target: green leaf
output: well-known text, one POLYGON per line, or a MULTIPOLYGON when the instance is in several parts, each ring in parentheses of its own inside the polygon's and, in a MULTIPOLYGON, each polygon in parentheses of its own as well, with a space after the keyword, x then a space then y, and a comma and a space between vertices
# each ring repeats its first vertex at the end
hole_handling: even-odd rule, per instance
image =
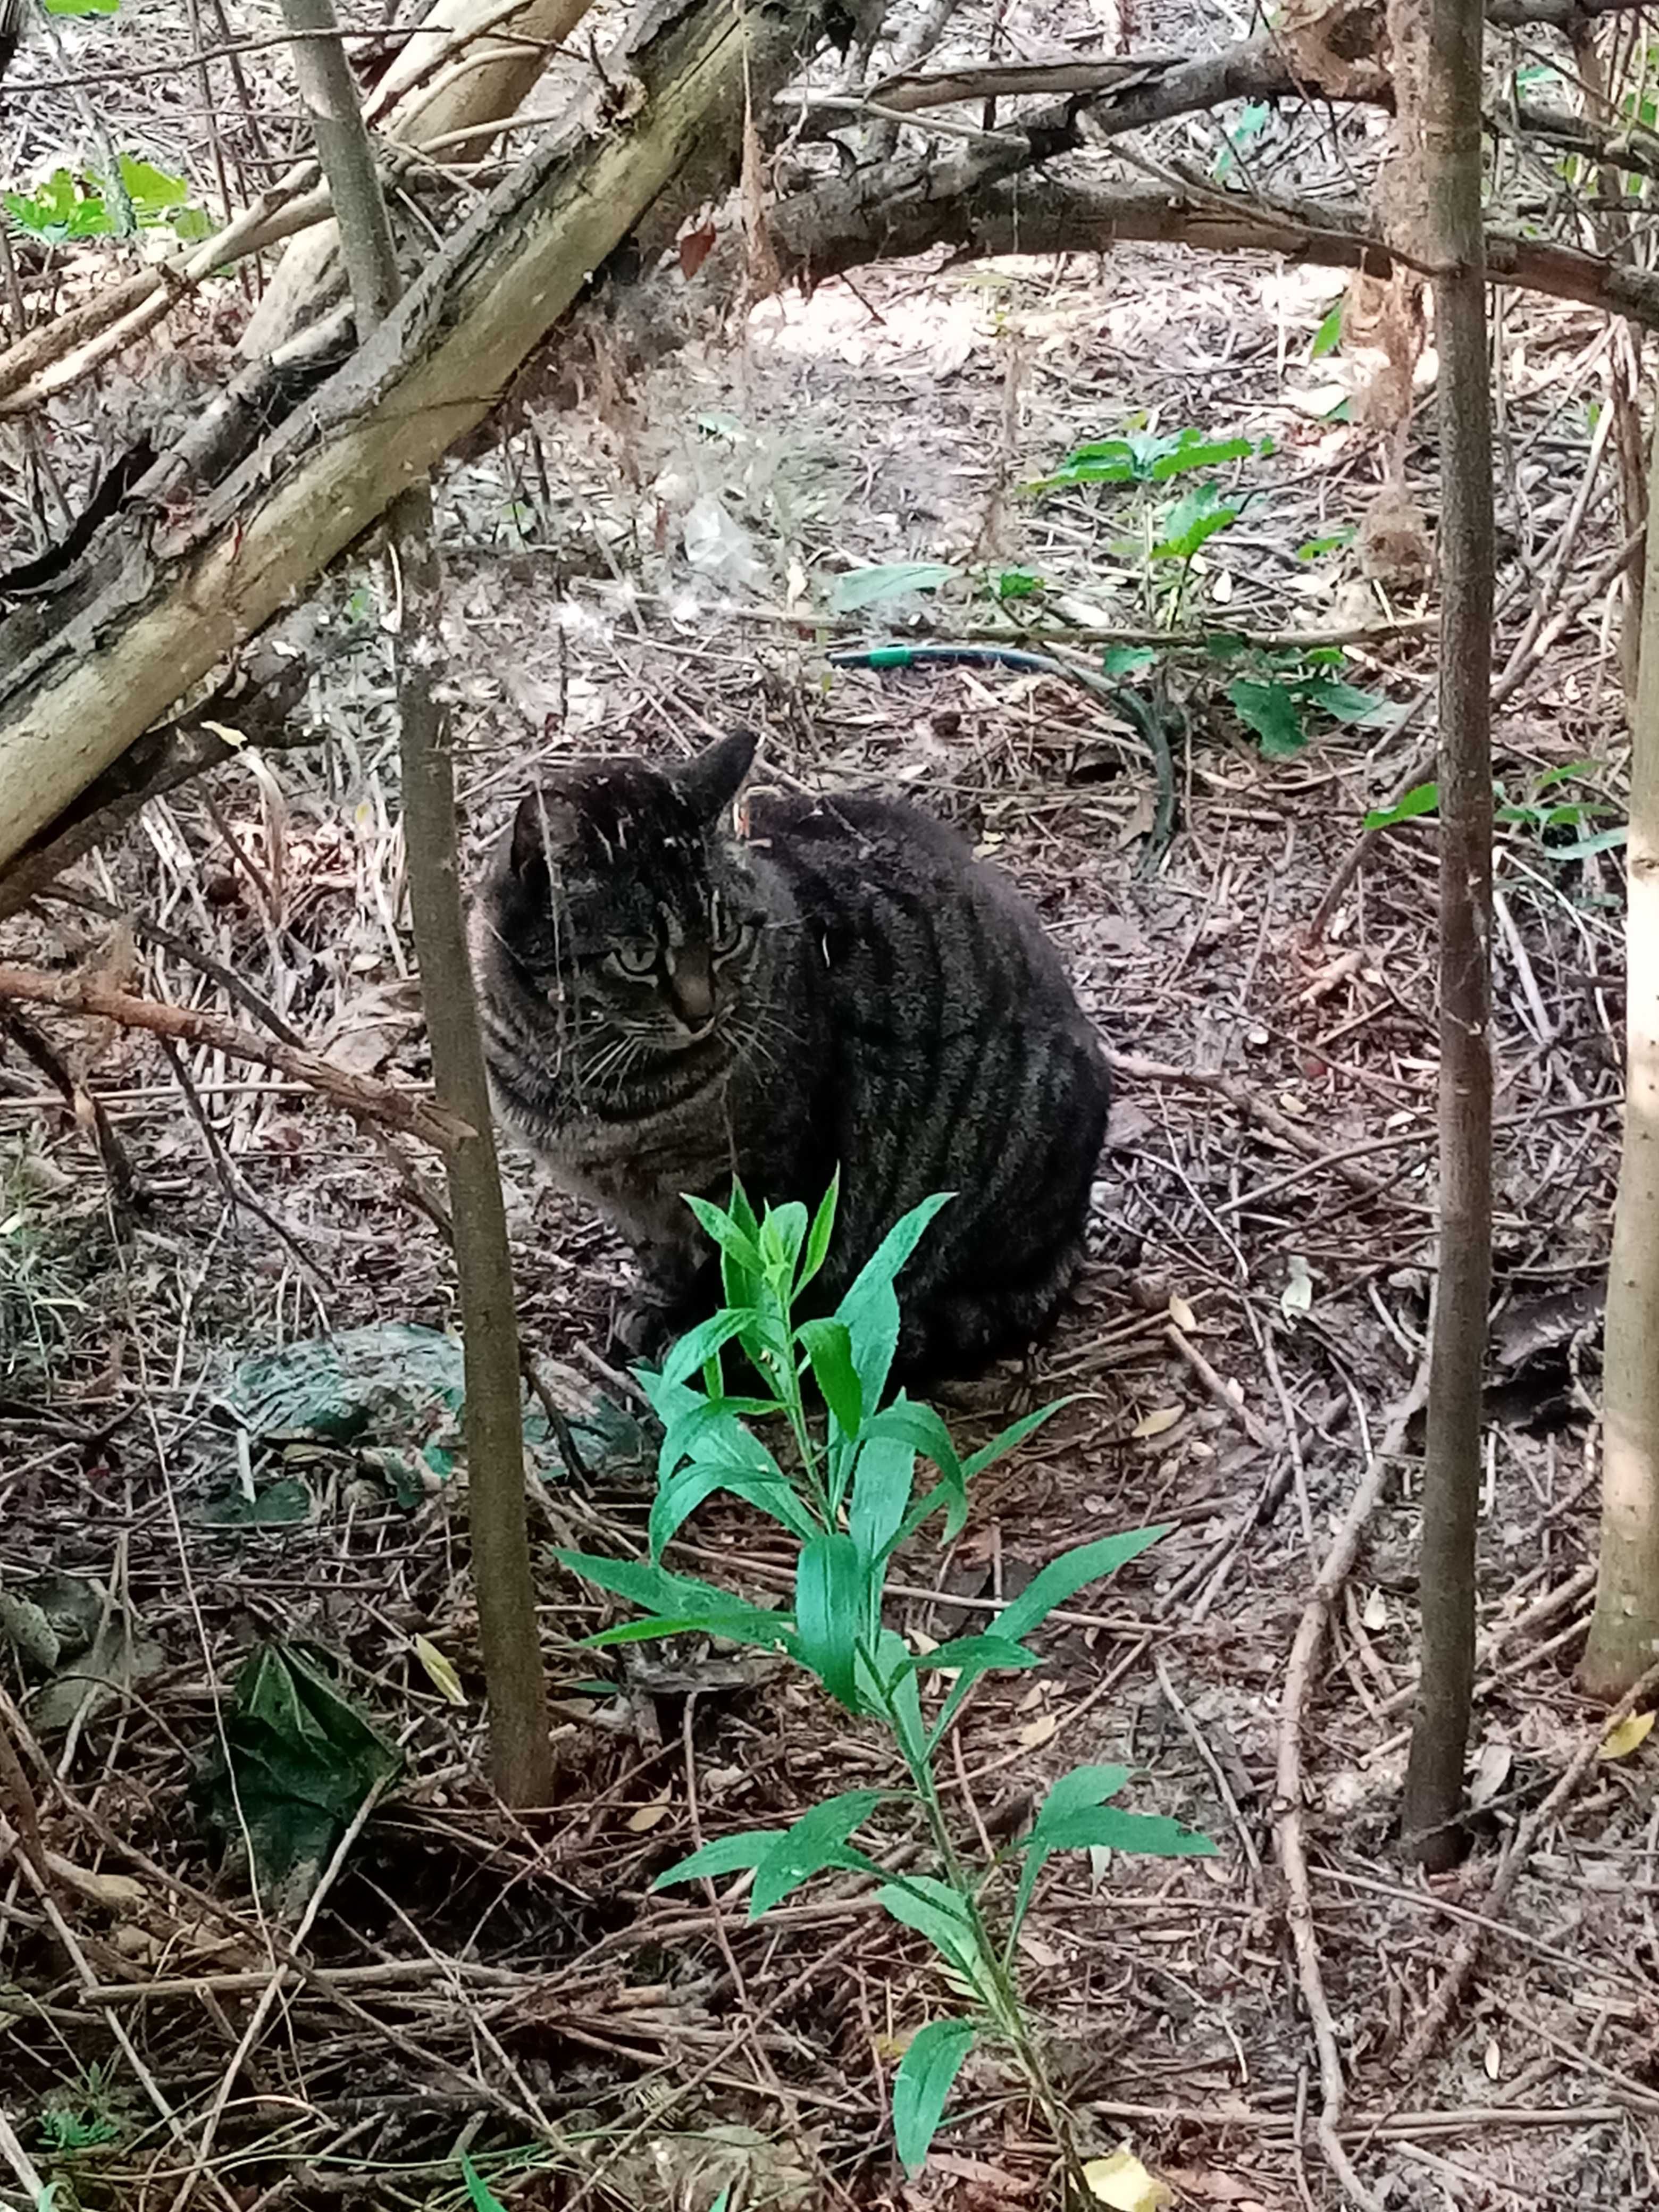
POLYGON ((866 1437, 860 1444, 854 1468, 848 1522, 848 1533, 867 1562, 881 1560, 902 1523, 914 1487, 915 1449, 895 1437, 871 1438, 866 1437))
POLYGON ((830 605, 834 612, 849 613, 912 593, 933 591, 957 577, 961 571, 951 564, 926 562, 909 562, 871 566, 848 571, 836 579, 831 587, 830 605))
POLYGON ((1296 558, 1305 562, 1310 562, 1333 551, 1346 548, 1352 542, 1355 533, 1350 526, 1305 542, 1296 549, 1296 558))
POLYGON ((76 17, 92 15, 112 15, 117 12, 120 0, 44 0, 46 13, 58 17, 76 17))
POLYGON ((860 1645, 859 1662, 861 1710, 888 1717, 902 1751, 913 1772, 919 1771, 928 1757, 918 1678, 908 1663, 911 1656, 902 1638, 889 1627, 879 1628, 873 1654, 860 1645))
POLYGON ((757 1868, 786 1831, 770 1829, 736 1832, 711 1841, 655 1878, 649 1886, 649 1894, 696 1879, 716 1879, 757 1868))
POLYGON ((189 187, 186 179, 169 174, 147 161, 123 153, 117 159, 121 181, 137 216, 154 220, 172 209, 182 205, 188 198, 189 187))
POLYGON ((1626 845, 1629 837, 1627 825, 1597 833, 1567 845, 1546 847, 1545 850, 1550 859, 1559 861, 1577 860, 1626 845))
MULTIPOLYGON (((846 1865, 848 1856, 846 1847, 852 1834, 891 1793, 871 1790, 846 1793, 819 1802, 775 1838, 757 1867, 747 1917, 756 1920, 819 1871, 846 1865)), ((874 1863, 862 1854, 855 1855, 862 1863, 859 1871, 871 1870, 874 1863)))
POLYGON ((468 2203, 473 2212, 507 2212, 501 2202, 490 2190, 477 2172, 468 2154, 464 2150, 460 2155, 460 2166, 466 2189, 468 2203))
POLYGON ((707 1234, 725 1252, 729 1252, 753 1273, 760 1273, 762 1265, 757 1233, 751 1212, 748 1224, 740 1224, 728 1212, 698 1196, 684 1194, 684 1201, 707 1234))
POLYGON ((1305 681, 1302 693, 1304 702, 1344 724, 1355 725, 1375 720, 1389 702, 1378 695, 1342 682, 1320 678, 1305 681))
POLYGON ((172 217, 171 228, 181 244, 194 244, 212 235, 216 227, 205 210, 198 206, 185 206, 172 217))
POLYGON ((892 2114, 896 2146, 902 2163, 913 2180, 921 2173, 956 2079, 977 2037, 976 2025, 968 2021, 943 2019, 928 2023, 911 2039, 895 2076, 892 2090, 892 2114))
POLYGON ((946 1426, 933 1408, 901 1397, 866 1425, 866 1439, 897 1441, 923 1453, 939 1468, 948 1499, 945 1534, 952 1540, 966 1523, 968 1500, 963 1471, 946 1426))
POLYGON ((985 1983, 984 1966, 971 1917, 963 1900, 945 1882, 924 1875, 884 1884, 877 1893, 877 1901, 895 1920, 924 1936, 978 1996, 985 1983))
POLYGON ((1066 1818, 1081 1810, 1093 1808, 1121 1790, 1129 1778, 1129 1769, 1120 1765, 1085 1765, 1060 1777, 1051 1785, 1029 1834, 1012 1849, 1025 1853, 1011 1921, 1010 1942, 1024 1920, 1039 1876, 1051 1852, 1043 1833, 1044 1823, 1066 1818))
POLYGON ((917 1674, 957 1670, 975 1679, 986 1672, 1001 1669, 1021 1671, 1042 1664, 1039 1656, 1024 1646, 1000 1636, 982 1633, 951 1639, 926 1652, 910 1654, 906 1662, 908 1669, 917 1674))
MULTIPOLYGON (((1241 437, 1222 440, 1207 440, 1196 431, 1183 431, 1175 448, 1160 455, 1152 462, 1148 473, 1151 480, 1161 482, 1198 468, 1219 465, 1251 456, 1255 449, 1250 439, 1241 437)), ((1213 496, 1215 487, 1206 487, 1213 496)))
POLYGON ((1227 687, 1227 696, 1242 721, 1258 736, 1263 754, 1269 757, 1288 757, 1301 752, 1307 741, 1295 697, 1284 684, 1275 682, 1262 683, 1238 678, 1227 687))
POLYGON ((1242 510, 1241 504, 1222 501, 1219 487, 1211 479, 1194 486, 1170 507, 1162 524, 1163 538, 1151 549, 1153 560, 1190 560, 1209 537, 1231 526, 1242 510))
POLYGON ((836 1308, 835 1317, 847 1324, 851 1341, 853 1363, 860 1380, 865 1406, 876 1407, 881 1402, 899 1335, 900 1315, 893 1283, 934 1217, 955 1195, 951 1192, 933 1194, 899 1219, 862 1269, 836 1308))
POLYGON ((808 1218, 805 1207, 796 1200, 777 1207, 769 1206, 762 1225, 758 1243, 763 1264, 781 1279, 781 1287, 786 1289, 793 1279, 795 1265, 808 1231, 808 1218))
POLYGON ((1323 358, 1338 349, 1343 335, 1344 297, 1339 296, 1322 319, 1311 342, 1310 357, 1314 362, 1323 358))
POLYGON ((968 1482, 1020 1444, 1046 1421, 1072 1401, 1062 1398, 1015 1420, 978 1451, 971 1455, 963 1465, 963 1475, 968 1482))
POLYGON ((672 1348, 660 1370, 665 1383, 684 1383, 728 1342, 751 1325, 754 1316, 753 1309, 723 1308, 681 1337, 672 1348))
POLYGON ((829 1693, 851 1712, 862 1710, 856 1686, 857 1643, 866 1626, 870 1580, 869 1568, 850 1536, 836 1532, 818 1534, 803 1547, 798 1560, 796 1583, 796 1657, 817 1677, 829 1693))
POLYGON ((863 1421, 863 1390, 853 1360, 850 1333, 843 1321, 807 1321, 797 1333, 811 1363, 813 1375, 834 1419, 845 1437, 857 1438, 863 1421))
POLYGON ((1208 1838, 1164 1816, 1136 1814, 1112 1806, 1079 1807, 1044 1822, 1042 1841, 1047 1850, 1091 1848, 1109 1848, 1141 1856, 1217 1856, 1217 1845, 1208 1838))
POLYGON ((987 1673, 1001 1669, 1023 1670, 1042 1664, 1040 1656, 1019 1644, 994 1632, 953 1640, 915 1662, 917 1674, 927 1668, 948 1666, 957 1672, 956 1677, 928 1737, 930 1751, 942 1744, 975 1681, 987 1673))
POLYGON ((992 1633, 1019 1642, 1046 1619, 1049 1613, 1085 1586, 1112 1573, 1174 1530, 1172 1522, 1127 1532, 1068 1550, 1052 1561, 993 1620, 992 1633))
POLYGON ((1109 678, 1123 679, 1133 677, 1155 664, 1158 658, 1157 651, 1150 646, 1109 646, 1102 654, 1103 672, 1109 678))
POLYGON ((1006 569, 998 573, 994 580, 994 590, 998 599, 1003 602, 1024 600, 1037 595, 1044 589, 1043 579, 1034 572, 1024 569, 1006 569))
POLYGON ((659 1561, 665 1547, 690 1516, 712 1495, 723 1491, 756 1507, 804 1543, 817 1534, 819 1525, 781 1470, 767 1472, 732 1462, 697 1460, 683 1468, 659 1488, 649 1515, 648 1538, 651 1559, 659 1561))
POLYGON ((1380 830, 1403 822, 1435 813, 1438 805, 1438 783, 1432 781, 1413 787, 1393 806, 1368 811, 1362 820, 1364 830, 1380 830))
POLYGON ((838 1166, 814 1216, 794 1287, 797 1295, 817 1276, 824 1263, 832 1238, 838 1203, 840 1173, 838 1166))
MULTIPOLYGON (((789 1617, 775 1609, 750 1605, 713 1586, 647 1563, 609 1559, 560 1548, 551 1555, 574 1574, 650 1613, 732 1641, 773 1648, 789 1648, 789 1617)), ((586 1640, 592 1645, 638 1639, 642 1624, 635 1624, 629 1634, 613 1630, 586 1640)))

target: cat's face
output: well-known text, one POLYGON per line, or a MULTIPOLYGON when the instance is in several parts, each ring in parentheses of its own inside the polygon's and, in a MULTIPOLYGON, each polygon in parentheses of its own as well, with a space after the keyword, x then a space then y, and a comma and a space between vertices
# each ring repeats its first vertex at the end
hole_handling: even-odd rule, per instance
POLYGON ((575 1046, 631 1042, 641 1053, 681 1052, 721 1035, 740 1007, 766 916, 754 878, 730 830, 730 806, 754 756, 755 739, 741 734, 721 740, 680 769, 663 770, 637 761, 577 767, 550 777, 521 802, 497 885, 494 927, 521 981, 556 1017, 575 1046))

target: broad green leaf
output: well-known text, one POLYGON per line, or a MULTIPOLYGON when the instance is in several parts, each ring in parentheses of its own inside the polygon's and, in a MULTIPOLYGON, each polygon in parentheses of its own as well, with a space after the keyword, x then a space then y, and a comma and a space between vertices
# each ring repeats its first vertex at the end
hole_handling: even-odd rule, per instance
POLYGON ((672 1346, 660 1370, 666 1382, 684 1382, 729 1342, 752 1322, 752 1310, 722 1308, 681 1337, 672 1346))
POLYGON ((1281 683, 1237 678, 1227 686, 1227 696, 1242 721, 1258 736, 1263 754, 1269 757, 1288 757, 1302 751, 1307 740, 1294 695, 1281 683))
POLYGON ((1310 359, 1316 361, 1327 356, 1339 348, 1343 334, 1344 298, 1340 296, 1324 315, 1315 334, 1310 349, 1310 359))
POLYGON ((962 1464, 964 1480, 969 1481, 1021 1443, 1046 1421, 1072 1401, 1062 1398, 1016 1420, 962 1464))
POLYGON ((832 1238, 839 1197, 840 1171, 837 1168, 824 1194, 812 1221, 794 1287, 798 1295, 816 1277, 823 1265, 832 1238))
POLYGON ((862 1386, 864 1404, 873 1408, 881 1403, 898 1338, 901 1317, 893 1283, 935 1216, 955 1194, 943 1192, 931 1196, 902 1217, 889 1232, 838 1304, 835 1317, 848 1327, 854 1364, 862 1386))
POLYGON ((1109 678, 1122 679, 1139 674, 1157 663, 1157 651, 1151 646, 1109 646, 1102 654, 1103 672, 1109 678))
POLYGON ((796 1200, 775 1208, 769 1207, 762 1224, 758 1244, 763 1263, 782 1278, 785 1290, 793 1280, 795 1265, 808 1230, 808 1218, 805 1207, 796 1200))
POLYGON ((1302 693, 1305 702, 1344 724, 1355 725, 1374 720, 1389 704, 1382 696, 1342 682, 1322 678, 1306 684, 1302 693))
POLYGON ((975 2039, 978 2029, 970 2021, 938 2020, 924 2027, 910 2041, 895 2076, 892 2090, 892 2114, 896 2145, 901 2161, 913 2180, 921 2171, 954 2082, 975 2039))
POLYGON ((933 1407, 900 1396, 895 1402, 874 1416, 865 1431, 868 1437, 900 1438, 929 1458, 955 1489, 963 1484, 963 1470, 946 1425, 933 1407))
POLYGON ((61 17, 75 17, 90 15, 112 15, 117 11, 120 0, 44 0, 46 12, 51 15, 61 17))
POLYGON ((796 1583, 796 1656, 819 1680, 830 1694, 851 1712, 860 1711, 856 1682, 856 1649, 866 1621, 870 1572, 850 1536, 837 1532, 818 1534, 803 1547, 798 1560, 796 1583))
POLYGON ((802 1542, 810 1541, 818 1532, 819 1525, 781 1470, 762 1471, 748 1465, 718 1460, 694 1460, 659 1486, 650 1511, 647 1534, 652 1560, 659 1560, 664 1549, 689 1516, 710 1496, 723 1491, 757 1508, 802 1542))
POLYGON ((715 1879, 757 1868, 785 1831, 770 1829, 738 1832, 712 1840, 655 1878, 649 1886, 651 1893, 696 1879, 715 1879))
POLYGON ((1207 440, 1196 433, 1185 433, 1172 452, 1165 453, 1152 462, 1148 473, 1152 481, 1165 481, 1176 476, 1200 467, 1216 466, 1252 456, 1255 449, 1250 439, 1241 437, 1222 440, 1207 440))
POLYGON ((1367 830, 1378 830, 1437 811, 1439 796, 1437 781, 1428 781, 1413 787, 1394 806, 1370 811, 1364 817, 1362 827, 1367 830))
POLYGON ((1109 1848, 1139 1856, 1217 1856, 1217 1846, 1210 1838, 1165 1816, 1137 1814, 1110 1805, 1077 1808, 1043 1820, 1041 1843, 1048 1851, 1096 1847, 1109 1848))
POLYGON ((834 1418, 845 1437, 857 1438, 863 1421, 864 1405, 862 1387, 853 1361, 850 1334, 845 1323, 838 1320, 806 1322, 797 1333, 807 1353, 816 1381, 834 1418))
POLYGON ((954 580, 961 572, 952 565, 939 562, 910 562, 870 566, 846 572, 836 579, 831 587, 830 605, 834 612, 848 613, 915 592, 931 592, 954 580))
POLYGON ((992 1621, 993 1634, 1019 1642, 1046 1619, 1049 1613, 1085 1586, 1112 1573, 1171 1532, 1176 1525, 1171 1523, 1127 1532, 1073 1548, 1049 1563, 992 1621))
MULTIPOLYGON (((610 1559, 557 1548, 552 1554, 561 1564, 586 1580, 647 1611, 732 1641, 787 1649, 790 1623, 787 1615, 775 1609, 750 1605, 711 1585, 643 1562, 610 1559)), ((593 1643, 634 1640, 612 1630, 588 1641, 593 1643)))
POLYGON ((170 175, 148 161, 123 153, 118 158, 118 167, 123 185, 138 216, 155 218, 187 200, 190 187, 185 178, 170 175))
POLYGON ((848 1533, 867 1562, 880 1560, 902 1525, 914 1488, 915 1450, 898 1437, 864 1438, 854 1467, 848 1522, 848 1533))
POLYGON ((1626 845, 1628 838, 1628 826, 1602 831, 1566 845, 1546 847, 1545 850, 1550 859, 1559 861, 1566 861, 1580 860, 1626 845))
POLYGON ((1164 538, 1151 549, 1153 560, 1190 561, 1210 537, 1231 526, 1242 510, 1238 504, 1219 501, 1218 488, 1210 481, 1191 489, 1173 507, 1163 523, 1164 538))
POLYGON ((994 595, 1002 602, 1024 600, 1036 596, 1045 588, 1042 578, 1035 572, 1024 569, 1006 569, 998 573, 994 580, 994 595))
MULTIPOLYGON (((819 1871, 847 1863, 848 1838, 891 1793, 872 1790, 846 1793, 819 1802, 775 1838, 757 1867, 749 1907, 749 1919, 756 1920, 819 1871)), ((863 1862, 859 1871, 878 1870, 866 1856, 855 1854, 863 1862)))
POLYGON ((1565 781, 1583 781, 1595 784, 1601 772, 1600 765, 1593 761, 1582 760, 1561 764, 1545 772, 1538 777, 1535 788, 1539 795, 1565 781))

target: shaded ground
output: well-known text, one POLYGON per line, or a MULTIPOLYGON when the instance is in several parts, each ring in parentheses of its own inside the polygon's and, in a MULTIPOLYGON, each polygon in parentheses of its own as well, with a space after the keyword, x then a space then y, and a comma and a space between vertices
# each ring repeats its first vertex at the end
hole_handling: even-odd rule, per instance
MULTIPOLYGON (((1219 1858, 1050 1876, 1022 1948, 1057 2066, 1100 2148, 1129 2139, 1186 2204, 1280 2207, 1340 2202, 1307 2116, 1320 2090, 1272 1848, 1279 1692, 1316 1563, 1419 1364, 1431 1270, 1432 829, 1405 824, 1379 842, 1318 939, 1309 926, 1368 807, 1395 790, 1419 733, 1427 647, 1411 631, 1351 649, 1341 674, 1395 710, 1366 727, 1316 720, 1305 750, 1267 759, 1224 697, 1238 664, 1188 665, 1172 708, 1182 826, 1155 873, 1139 860, 1151 777, 1142 749, 1090 696, 998 669, 831 672, 832 636, 963 634, 1005 608, 1007 570, 1038 580, 1012 605, 1136 629, 1169 611, 1148 600, 1133 495, 1020 489, 1075 444, 1146 426, 1273 440, 1215 473, 1256 495, 1206 549, 1186 611, 1240 629, 1306 630, 1411 617, 1411 589, 1364 581, 1346 534, 1375 495, 1375 441, 1333 419, 1341 368, 1309 344, 1334 295, 1328 281, 1126 252, 1100 267, 894 270, 757 311, 737 355, 696 349, 586 414, 543 413, 447 482, 456 726, 481 829, 522 788, 532 758, 574 745, 674 754, 738 719, 759 722, 769 773, 917 794, 963 826, 1037 899, 1110 1046, 1126 1060, 1079 1309, 1039 1364, 1073 1403, 1002 1472, 947 1562, 919 1553, 906 1626, 941 1638, 1070 1543, 1155 1518, 1179 1525, 1139 1567, 1085 1595, 1030 1682, 987 1686, 969 1706, 955 1752, 965 1833, 992 1830, 1054 1773, 1085 1758, 1143 1768, 1133 1799, 1212 1833, 1219 1858), (823 611, 825 580, 850 568, 937 560, 962 572, 841 623, 823 611), (722 577, 688 561, 713 500, 742 563, 722 577)), ((768 1823, 884 1777, 884 1756, 790 1680, 617 1674, 603 1695, 574 1638, 598 1622, 544 1557, 538 1567, 560 1702, 560 1803, 522 1826, 489 1802, 478 1770, 476 1655, 460 1525, 450 1492, 413 1505, 349 1453, 257 1448, 240 1470, 234 1436, 207 1417, 229 1358, 374 1321, 450 1318, 450 1281, 435 1237, 350 1125, 268 1079, 202 1054, 188 1068, 195 1105, 151 1047, 51 1024, 106 1105, 152 1203, 113 1215, 89 1146, 15 1055, 0 1066, 9 1395, 0 1409, 0 1572, 86 1577, 151 1647, 131 1694, 108 1698, 65 1737, 40 1726, 62 1794, 43 1791, 49 1843, 133 1890, 70 1891, 57 1923, 19 1877, 0 1899, 6 2106, 42 2164, 92 2203, 163 2204, 199 2166, 195 2202, 456 2203, 458 2139, 471 2143, 506 2203, 701 2205, 738 2175, 741 2203, 994 2207, 1042 2203, 1047 2150, 1010 2081, 988 2063, 964 2075, 960 2114, 927 2179, 908 2190, 884 2145, 884 2075, 902 2038, 945 1993, 855 1886, 809 1890, 753 1931, 643 1891, 696 1833, 768 1823), (269 1978, 270 1954, 245 1887, 210 1869, 185 1802, 216 1694, 258 1637, 314 1637, 401 1744, 410 1778, 374 1818, 319 1916, 313 1974, 283 1991, 202 2156, 203 2127, 269 1978), (305 1485, 305 1519, 288 1526, 204 1527, 204 1499, 282 1478, 305 1485), (469 1704, 447 1703, 412 1646, 428 1638, 458 1667, 469 1704), (65 2153, 50 2099, 104 2142, 65 2153)), ((1413 2022, 1478 1911, 1489 1856, 1432 1890, 1401 1869, 1390 1842, 1409 1716, 1416 1465, 1408 1444, 1340 1602, 1307 1721, 1307 1810, 1319 1944, 1350 2074, 1349 2154, 1392 2207, 1653 2201, 1659 2075, 1653 1751, 1601 1762, 1544 1830, 1450 2034, 1402 2067, 1413 2022)), ((1595 1476, 1594 1290, 1602 1262, 1618 1122, 1617 854, 1558 855, 1601 817, 1507 825, 1498 971, 1499 1265, 1477 1755, 1492 1842, 1545 1797, 1595 1720, 1570 1686, 1587 1605, 1595 1476)), ((221 775, 84 872, 85 886, 236 967, 313 1041, 363 1070, 421 1077, 404 903, 391 702, 371 580, 343 576, 324 602, 312 755, 221 775)), ((1600 372, 1589 319, 1531 313, 1509 333, 1504 649, 1617 541, 1609 478, 1579 528, 1571 510, 1600 372)), ((1555 768, 1602 764, 1565 789, 1592 801, 1623 757, 1613 621, 1598 599, 1537 664, 1503 716, 1500 772, 1512 801, 1555 768)), ((591 1380, 621 1260, 592 1224, 508 1161, 526 1336, 591 1380)), ((638 1476, 554 1483, 537 1531, 598 1550, 641 1522, 638 1476)), ((706 1513, 680 1556, 762 1593, 787 1588, 787 1559, 738 1513, 706 1513)), ((68 961, 108 926, 58 905, 7 933, 7 956, 68 961)), ((141 950, 147 986, 180 1000, 213 996, 186 962, 141 950)))

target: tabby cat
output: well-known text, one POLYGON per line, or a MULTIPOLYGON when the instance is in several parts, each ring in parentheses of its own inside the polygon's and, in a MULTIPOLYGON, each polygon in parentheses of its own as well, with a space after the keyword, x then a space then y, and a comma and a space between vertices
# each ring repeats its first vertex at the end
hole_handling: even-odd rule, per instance
POLYGON ((617 1323, 622 1348, 643 1357, 719 1304, 717 1267, 681 1194, 725 1200, 737 1175, 753 1200, 817 1200, 839 1164, 842 1189, 835 1249, 819 1285, 832 1304, 899 1215, 935 1190, 957 1192, 905 1269, 898 1371, 912 1378, 963 1376, 1039 1336, 1059 1308, 1080 1258, 1092 1178, 1108 1120, 1109 1079, 1100 1048, 1035 913, 948 830, 913 808, 871 793, 819 799, 754 793, 740 836, 732 809, 757 742, 738 732, 675 768, 632 759, 561 767, 524 799, 480 883, 471 927, 487 1055, 502 1118, 547 1161, 560 1184, 593 1204, 629 1240, 640 1262, 641 1293, 617 1323))

